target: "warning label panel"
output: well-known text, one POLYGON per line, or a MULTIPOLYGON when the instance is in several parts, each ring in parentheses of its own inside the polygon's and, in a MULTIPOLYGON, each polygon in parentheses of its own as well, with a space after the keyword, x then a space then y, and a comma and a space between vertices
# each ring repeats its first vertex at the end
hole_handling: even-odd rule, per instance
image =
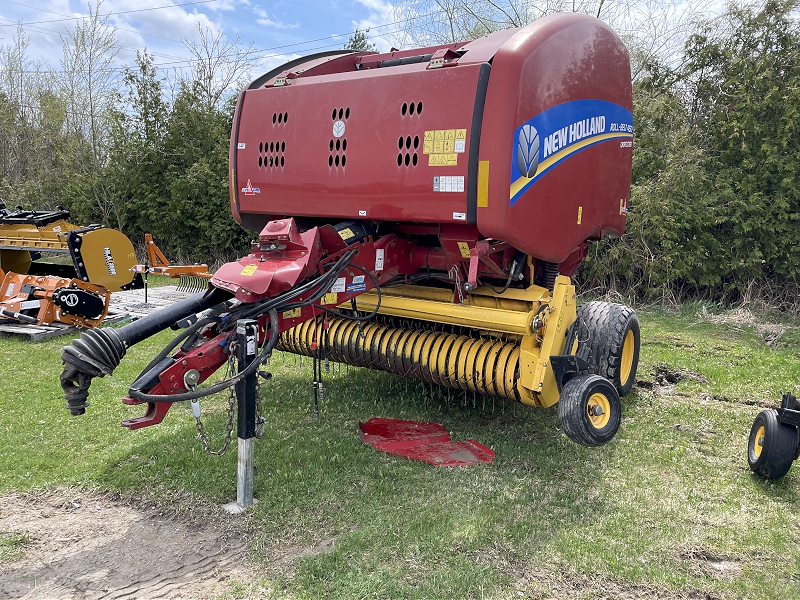
POLYGON ((458 154, 465 152, 467 129, 442 129, 425 131, 423 141, 423 154, 429 155, 428 166, 457 166, 458 162, 458 154))

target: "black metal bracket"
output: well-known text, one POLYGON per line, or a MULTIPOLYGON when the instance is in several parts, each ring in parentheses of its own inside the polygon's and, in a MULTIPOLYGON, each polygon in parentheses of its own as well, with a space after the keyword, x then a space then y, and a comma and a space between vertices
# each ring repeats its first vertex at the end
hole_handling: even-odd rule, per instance
POLYGON ((550 356, 550 363, 557 386, 560 394, 565 384, 571 379, 576 376, 584 374, 589 374, 591 371, 591 366, 586 359, 578 354, 574 355, 554 355, 550 356))
POLYGON ((781 406, 780 408, 776 409, 779 422, 797 427, 800 427, 800 403, 793 394, 788 392, 783 394, 781 406))

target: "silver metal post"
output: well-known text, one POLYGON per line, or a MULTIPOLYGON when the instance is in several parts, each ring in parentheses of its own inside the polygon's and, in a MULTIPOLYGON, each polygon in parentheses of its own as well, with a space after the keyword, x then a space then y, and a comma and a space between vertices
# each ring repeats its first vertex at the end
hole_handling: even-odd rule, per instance
MULTIPOLYGON (((238 405, 237 426, 238 455, 237 472, 237 503, 224 506, 229 512, 236 513, 244 511, 254 503, 254 457, 256 422, 256 384, 257 372, 236 384, 235 391, 238 405)), ((242 372, 255 360, 258 347, 258 324, 257 320, 238 320, 236 330, 238 371, 242 372)))

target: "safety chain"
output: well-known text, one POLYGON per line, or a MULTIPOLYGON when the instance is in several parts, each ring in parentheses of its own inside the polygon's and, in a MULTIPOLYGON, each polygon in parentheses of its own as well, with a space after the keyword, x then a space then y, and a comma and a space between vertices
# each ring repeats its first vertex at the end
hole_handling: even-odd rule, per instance
MULTIPOLYGON (((235 385, 229 388, 227 411, 228 419, 226 427, 226 435, 222 447, 216 451, 211 448, 210 444, 200 417, 199 400, 191 403, 196 420, 196 427, 201 442, 207 454, 217 456, 224 455, 230 444, 234 427, 234 420, 236 405, 235 385)), ((262 413, 261 396, 261 385, 260 378, 256 375, 256 418, 255 437, 261 439, 265 435, 266 425, 266 420, 262 413)), ((236 349, 235 338, 232 338, 229 348, 228 365, 226 377, 231 377, 235 371, 236 349)), ((268 358, 264 363, 268 365, 268 358)))
POLYGON ((453 266, 448 273, 448 275, 451 280, 455 279, 455 289, 456 289, 460 304, 464 304, 464 297, 460 281, 459 272, 458 267, 453 266))
MULTIPOLYGON (((201 420, 200 413, 199 400, 192 402, 192 407, 196 420, 196 428, 198 432, 200 440, 205 450, 208 455, 221 456, 225 454, 231 442, 236 401, 235 396, 235 386, 231 386, 229 389, 227 410, 228 418, 226 429, 226 435, 222 447, 216 451, 211 448, 201 420)), ((233 340, 229 346, 228 367, 226 376, 229 377, 234 373, 235 353, 235 343, 233 340)))
MULTIPOLYGON (((264 437, 266 429, 266 420, 262 413, 261 398, 261 381, 260 372, 256 374, 255 399, 256 404, 255 427, 255 433, 254 431, 255 438, 260 439, 264 437)), ((269 366, 269 357, 267 357, 264 362, 264 366, 269 366)))

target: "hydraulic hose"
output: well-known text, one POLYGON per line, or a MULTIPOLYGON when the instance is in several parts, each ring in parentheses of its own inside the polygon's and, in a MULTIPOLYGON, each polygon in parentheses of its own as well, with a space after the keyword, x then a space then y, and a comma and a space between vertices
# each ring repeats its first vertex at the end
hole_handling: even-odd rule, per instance
MULTIPOLYGON (((64 368, 60 377, 68 408, 73 415, 80 415, 85 413, 92 378, 110 375, 119 364, 129 347, 159 332, 180 320, 216 305, 232 297, 230 292, 214 287, 209 292, 200 293, 118 329, 94 329, 85 332, 69 346, 63 348, 62 357, 64 368)), ((354 248, 340 257, 327 272, 278 296, 249 305, 238 306, 229 313, 226 325, 222 325, 222 331, 234 326, 236 320, 247 318, 257 318, 263 315, 275 313, 272 336, 276 340, 255 360, 249 375, 266 357, 277 340, 277 312, 293 300, 308 292, 314 291, 302 304, 314 302, 327 292, 341 272, 347 267, 356 253, 354 248)), ((240 374, 231 379, 201 391, 173 395, 153 396, 132 389, 131 397, 150 402, 191 400, 223 390, 242 378, 240 374)), ((203 324, 201 319, 164 349, 150 365, 155 364, 203 324)))
POLYGON ((216 287, 209 291, 194 295, 169 307, 153 313, 119 329, 92 329, 84 332, 69 346, 63 348, 62 359, 64 366, 60 378, 62 390, 68 403, 67 407, 73 416, 84 414, 87 406, 88 391, 93 378, 110 375, 119 364, 129 347, 159 332, 180 320, 216 305, 228 299, 233 295, 216 287))
POLYGON ((269 310, 270 326, 270 336, 260 353, 247 368, 230 378, 206 388, 183 393, 164 395, 157 395, 149 394, 136 390, 129 390, 129 396, 137 400, 149 402, 169 402, 190 401, 209 396, 225 390, 236 384, 243 379, 255 373, 259 366, 269 357, 279 338, 279 324, 277 310, 269 310))

